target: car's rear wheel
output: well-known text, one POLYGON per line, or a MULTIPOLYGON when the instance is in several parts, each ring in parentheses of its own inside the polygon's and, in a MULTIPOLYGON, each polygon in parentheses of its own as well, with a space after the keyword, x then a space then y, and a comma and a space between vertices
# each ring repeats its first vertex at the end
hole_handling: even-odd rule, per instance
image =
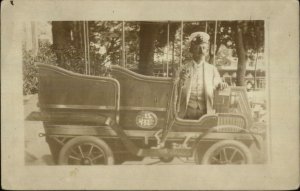
POLYGON ((231 164, 229 165, 251 164, 252 162, 252 155, 250 151, 247 146, 242 143, 238 141, 232 140, 222 140, 210 146, 204 154, 203 157, 197 156, 196 159, 198 163, 205 164, 220 165, 231 164))
POLYGON ((96 137, 88 136, 80 136, 82 137, 77 137, 72 139, 69 141, 64 145, 59 153, 58 162, 58 164, 63 165, 110 165, 114 164, 113 152, 112 151, 108 145, 102 140, 96 137))

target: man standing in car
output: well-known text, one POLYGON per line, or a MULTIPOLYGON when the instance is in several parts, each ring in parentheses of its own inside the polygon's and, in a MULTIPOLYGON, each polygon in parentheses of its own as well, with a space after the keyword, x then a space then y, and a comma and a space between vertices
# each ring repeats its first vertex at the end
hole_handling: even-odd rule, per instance
POLYGON ((213 91, 218 88, 223 89, 227 87, 227 83, 222 82, 218 71, 216 67, 210 64, 205 61, 205 57, 207 56, 209 47, 209 35, 204 32, 196 32, 192 33, 189 39, 190 45, 190 52, 192 55, 192 60, 188 61, 180 70, 179 75, 181 86, 181 96, 180 102, 179 117, 187 119, 199 119, 202 115, 207 114, 214 113, 212 106, 213 106, 213 91))

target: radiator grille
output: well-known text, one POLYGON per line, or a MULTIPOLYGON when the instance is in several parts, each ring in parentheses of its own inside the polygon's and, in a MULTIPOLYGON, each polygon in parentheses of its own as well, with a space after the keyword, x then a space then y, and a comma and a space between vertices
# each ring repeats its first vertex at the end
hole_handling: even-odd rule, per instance
POLYGON ((218 118, 218 125, 232 125, 237 126, 243 128, 247 127, 246 126, 246 122, 245 120, 242 116, 238 116, 234 115, 235 116, 229 115, 220 115, 218 118))

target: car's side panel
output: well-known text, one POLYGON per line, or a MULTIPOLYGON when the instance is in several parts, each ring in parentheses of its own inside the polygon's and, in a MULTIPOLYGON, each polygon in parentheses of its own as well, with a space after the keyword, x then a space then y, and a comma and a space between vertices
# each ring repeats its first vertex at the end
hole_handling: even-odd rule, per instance
POLYGON ((145 111, 150 111, 156 114, 158 120, 157 125, 152 129, 159 129, 165 127, 166 123, 167 115, 167 111, 169 108, 170 103, 170 99, 172 95, 172 91, 173 83, 171 78, 167 78, 153 77, 137 74, 126 69, 117 66, 113 66, 111 76, 118 80, 120 84, 121 97, 120 100, 120 123, 124 129, 142 129, 136 125, 136 117, 140 112, 145 111))

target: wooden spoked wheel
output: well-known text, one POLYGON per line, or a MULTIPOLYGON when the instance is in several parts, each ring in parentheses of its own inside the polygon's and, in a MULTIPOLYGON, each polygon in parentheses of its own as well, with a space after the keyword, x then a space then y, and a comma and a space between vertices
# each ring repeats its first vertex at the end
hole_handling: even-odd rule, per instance
MULTIPOLYGON (((232 140, 224 140, 218 142, 214 144, 210 147, 208 149, 204 154, 201 161, 201 164, 222 165, 232 165, 251 164, 252 162, 252 155, 250 151, 247 146, 242 143, 238 141, 232 140)), ((196 158, 200 158, 198 155, 196 158)))
POLYGON ((58 164, 63 165, 110 165, 114 164, 113 152, 112 151, 108 145, 102 140, 96 137, 88 136, 84 136, 80 137, 77 137, 72 139, 65 144, 62 148, 59 154, 58 164))

